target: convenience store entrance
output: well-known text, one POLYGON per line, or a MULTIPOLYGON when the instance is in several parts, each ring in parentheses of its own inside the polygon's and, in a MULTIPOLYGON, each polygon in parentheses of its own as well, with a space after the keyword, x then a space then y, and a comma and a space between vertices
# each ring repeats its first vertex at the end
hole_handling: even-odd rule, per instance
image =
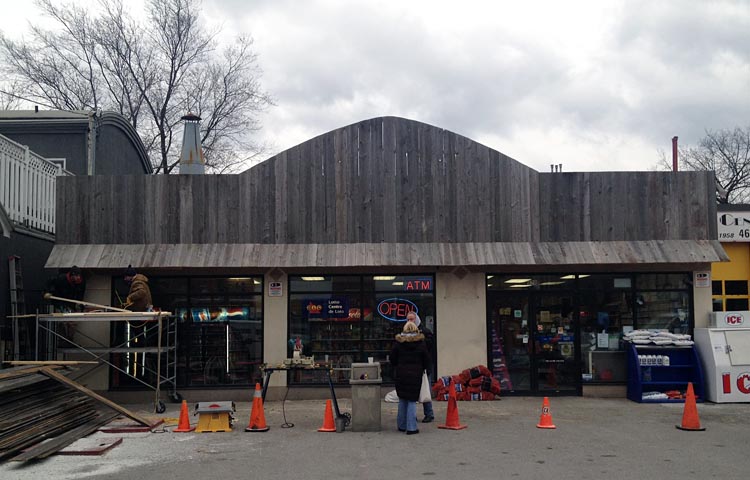
POLYGON ((573 295, 560 292, 504 292, 488 292, 488 299, 490 363, 493 374, 501 383, 503 393, 525 395, 581 395, 581 375, 578 348, 577 333, 573 295))

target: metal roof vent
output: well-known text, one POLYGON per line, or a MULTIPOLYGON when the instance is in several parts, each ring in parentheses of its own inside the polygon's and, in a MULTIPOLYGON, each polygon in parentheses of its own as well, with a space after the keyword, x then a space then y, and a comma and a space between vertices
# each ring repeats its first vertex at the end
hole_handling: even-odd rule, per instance
POLYGON ((182 148, 179 163, 179 174, 205 174, 205 160, 203 155, 200 137, 200 117, 191 113, 180 118, 185 121, 182 148))

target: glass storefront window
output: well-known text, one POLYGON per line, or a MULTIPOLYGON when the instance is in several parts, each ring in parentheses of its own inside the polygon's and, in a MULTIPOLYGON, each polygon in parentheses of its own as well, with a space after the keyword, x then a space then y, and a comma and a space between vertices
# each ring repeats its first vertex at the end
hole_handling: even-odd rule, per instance
MULTIPOLYGON (((303 355, 314 356, 316 362, 329 364, 334 369, 333 380, 338 383, 348 383, 351 363, 368 361, 369 356, 380 363, 384 383, 392 381, 389 358, 395 334, 401 331, 408 311, 417 311, 425 325, 434 332, 435 323, 434 302, 434 277, 430 275, 409 276, 380 274, 364 276, 317 276, 325 280, 312 280, 307 276, 290 276, 288 356, 292 356, 295 344, 300 340, 303 355)), ((288 380, 293 384, 317 384, 326 382, 325 376, 318 372, 293 372, 288 380)))
MULTIPOLYGON (((263 328, 262 277, 256 276, 238 277, 149 277, 153 303, 157 308, 174 312, 178 320, 177 382, 179 387, 199 386, 250 385, 260 380, 260 366, 262 362, 263 328)), ((133 333, 136 326, 115 324, 113 331, 113 344, 117 344, 133 333)), ((113 303, 127 295, 128 287, 120 278, 113 281, 113 303)), ((116 388, 139 386, 140 384, 125 376, 113 373, 112 386, 116 388)), ((116 353, 114 361, 131 372, 135 366, 136 357, 116 353)), ((146 353, 140 363, 156 363, 146 353)), ((156 341, 152 337, 139 340, 148 345, 156 341)), ((150 374, 147 383, 154 383, 154 374, 150 374)))
MULTIPOLYGON (((514 274, 487 275, 488 305, 488 337, 489 360, 494 375, 505 389, 512 391, 543 391, 550 388, 559 391, 577 383, 566 383, 580 372, 583 382, 606 383, 623 383, 627 381, 626 345, 622 341, 623 333, 635 329, 667 329, 676 333, 689 333, 692 328, 692 313, 690 281, 691 275, 686 273, 622 274, 581 274, 550 275, 514 274)), ((747 307, 747 303, 736 302, 731 305, 747 307)))
POLYGON ((688 288, 691 284, 691 275, 683 273, 657 273, 653 274, 645 274, 637 276, 636 288, 640 290, 676 290, 688 288))
POLYGON ((662 292, 638 292, 636 298, 637 328, 642 329, 668 330, 673 333, 688 333, 690 317, 690 297, 687 291, 664 291, 662 292))

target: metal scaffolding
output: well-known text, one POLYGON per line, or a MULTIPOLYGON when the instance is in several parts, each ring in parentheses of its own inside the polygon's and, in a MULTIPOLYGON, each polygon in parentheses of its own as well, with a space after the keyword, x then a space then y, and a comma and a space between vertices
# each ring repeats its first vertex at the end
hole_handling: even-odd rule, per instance
POLYGON ((176 391, 176 368, 177 319, 169 312, 141 312, 116 311, 110 312, 58 313, 36 315, 36 360, 58 360, 68 354, 84 353, 155 391, 154 406, 156 413, 162 413, 166 408, 161 398, 161 385, 166 384, 171 386, 169 394, 171 400, 178 401, 182 398, 176 391), (116 345, 106 345, 99 340, 67 328, 61 328, 61 325, 70 325, 74 323, 99 322, 127 322, 125 330, 124 340, 116 345), (125 368, 112 362, 109 354, 124 354, 127 363, 125 368), (155 355, 155 368, 146 361, 146 354, 155 355), (146 372, 156 377, 153 384, 143 379, 146 372), (144 346, 146 339, 157 337, 155 344, 144 346), (76 335, 85 337, 89 342, 76 341, 76 335))

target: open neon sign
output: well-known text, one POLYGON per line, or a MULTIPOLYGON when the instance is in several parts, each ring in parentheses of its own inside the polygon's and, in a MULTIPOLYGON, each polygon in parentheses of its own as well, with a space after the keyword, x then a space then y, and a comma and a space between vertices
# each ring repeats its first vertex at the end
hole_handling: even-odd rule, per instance
POLYGON ((379 315, 388 320, 394 322, 404 322, 408 313, 413 311, 413 312, 418 313, 418 307, 412 302, 406 299, 394 298, 388 298, 379 303, 377 308, 379 315))

